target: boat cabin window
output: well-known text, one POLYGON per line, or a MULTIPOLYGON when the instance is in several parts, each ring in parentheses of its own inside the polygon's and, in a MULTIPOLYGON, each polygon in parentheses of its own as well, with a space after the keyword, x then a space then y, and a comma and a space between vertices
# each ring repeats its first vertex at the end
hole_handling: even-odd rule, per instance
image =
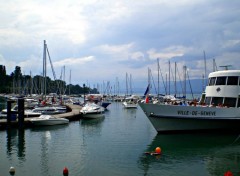
POLYGON ((211 86, 215 85, 216 77, 213 77, 209 78, 209 86, 211 86))
POLYGON ((229 76, 227 80, 227 85, 238 85, 238 76, 229 76))
POLYGON ((238 99, 234 98, 225 98, 224 102, 224 106, 231 107, 236 107, 236 100, 238 99))
POLYGON ((240 98, 238 98, 238 107, 240 107, 240 98))
POLYGON ((226 78, 228 77, 218 77, 217 76, 216 85, 226 85, 226 78))
POLYGON ((212 97, 212 99, 211 104, 216 106, 224 104, 223 103, 223 97, 212 97))
POLYGON ((211 97, 206 97, 205 99, 205 103, 206 105, 210 105, 211 99, 211 97))

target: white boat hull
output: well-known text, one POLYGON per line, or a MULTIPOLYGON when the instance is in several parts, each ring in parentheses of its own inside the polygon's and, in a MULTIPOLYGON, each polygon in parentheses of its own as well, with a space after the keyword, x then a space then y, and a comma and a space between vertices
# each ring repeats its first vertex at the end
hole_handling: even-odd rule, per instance
POLYGON ((98 105, 94 103, 90 103, 86 104, 80 111, 80 115, 81 113, 82 118, 87 119, 94 119, 104 117, 104 113, 105 109, 103 107, 98 105))
POLYGON ((82 114, 82 117, 85 119, 95 119, 104 117, 104 113, 97 113, 99 114, 95 113, 85 113, 87 114, 82 114))
POLYGON ((190 131, 199 130, 240 130, 240 108, 226 108, 206 107, 180 106, 168 105, 158 104, 154 104, 138 103, 154 127, 158 132, 190 131))
POLYGON ((124 102, 123 103, 124 108, 130 108, 128 109, 133 108, 137 108, 138 104, 134 103, 124 102))
POLYGON ((61 118, 57 118, 53 117, 47 118, 43 117, 46 115, 42 115, 42 116, 35 118, 30 119, 31 123, 36 126, 48 126, 57 125, 68 124, 69 122, 69 120, 67 119, 61 118))

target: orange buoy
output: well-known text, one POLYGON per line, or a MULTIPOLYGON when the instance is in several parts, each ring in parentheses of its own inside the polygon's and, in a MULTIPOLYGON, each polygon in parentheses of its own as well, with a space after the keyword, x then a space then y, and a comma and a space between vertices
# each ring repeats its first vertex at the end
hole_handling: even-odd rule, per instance
POLYGON ((161 148, 160 147, 156 147, 155 152, 156 153, 160 154, 161 152, 161 148))
POLYGON ((68 176, 69 172, 68 173, 68 168, 66 167, 64 167, 63 172, 63 176, 68 176))

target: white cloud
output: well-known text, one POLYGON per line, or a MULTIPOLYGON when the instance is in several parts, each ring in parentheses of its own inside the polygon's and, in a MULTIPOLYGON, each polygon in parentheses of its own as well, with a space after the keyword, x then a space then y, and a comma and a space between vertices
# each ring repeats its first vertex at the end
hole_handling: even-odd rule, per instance
POLYGON ((144 53, 143 53, 139 51, 137 52, 135 52, 131 53, 131 59, 136 60, 140 60, 144 59, 144 53))
POLYGON ((224 48, 233 47, 236 45, 239 45, 240 44, 240 40, 228 40, 226 41, 222 44, 223 49, 224 48))
POLYGON ((94 59, 95 61, 95 57, 93 56, 86 56, 88 57, 78 58, 66 58, 62 60, 56 61, 53 63, 54 67, 70 66, 76 67, 75 66, 79 67, 85 64, 93 61, 94 59))
POLYGON ((189 48, 182 46, 169 46, 171 47, 164 48, 158 51, 155 50, 157 49, 152 49, 148 50, 149 58, 154 59, 158 58, 163 59, 170 59, 174 57, 178 57, 183 56, 186 52, 191 50, 191 48, 189 48))

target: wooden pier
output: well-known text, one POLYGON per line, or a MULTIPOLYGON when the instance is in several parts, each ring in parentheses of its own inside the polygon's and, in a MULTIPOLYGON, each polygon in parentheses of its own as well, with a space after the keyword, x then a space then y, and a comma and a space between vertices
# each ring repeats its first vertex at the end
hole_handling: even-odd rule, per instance
POLYGON ((82 108, 82 107, 78 105, 69 104, 67 105, 68 109, 71 109, 71 111, 66 113, 52 115, 52 116, 60 118, 65 118, 69 120, 69 121, 78 120, 81 118, 80 111, 82 108))
MULTIPOLYGON (((65 113, 52 115, 52 116, 61 118, 65 118, 69 120, 70 121, 75 121, 81 119, 80 111, 82 107, 78 105, 68 104, 66 105, 69 112, 67 112, 65 113)), ((7 119, 0 119, 0 130, 5 130, 9 128, 19 128, 19 126, 18 119, 14 120, 16 121, 11 121, 10 124, 8 124, 7 119)), ((24 128, 28 128, 33 127, 33 124, 28 120, 31 118, 24 118, 24 123, 23 121, 24 128)))

